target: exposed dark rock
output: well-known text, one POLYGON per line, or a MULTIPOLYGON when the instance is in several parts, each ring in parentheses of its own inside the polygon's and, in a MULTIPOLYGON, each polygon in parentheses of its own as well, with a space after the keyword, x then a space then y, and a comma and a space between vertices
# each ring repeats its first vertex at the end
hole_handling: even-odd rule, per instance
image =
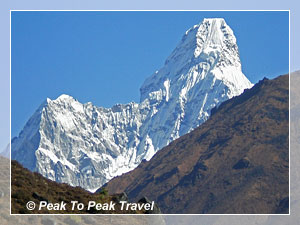
MULTIPOLYGON (((156 203, 154 201, 154 206, 153 210, 150 210, 146 211, 146 214, 160 214, 162 213, 160 209, 156 203)), ((152 201, 151 201, 145 196, 141 198, 138 202, 139 203, 150 203, 151 205, 152 201)))
POLYGON ((248 159, 247 158, 243 158, 239 160, 233 167, 233 169, 237 169, 235 170, 247 168, 250 166, 250 163, 248 159))
POLYGON ((128 203, 129 200, 127 194, 124 192, 123 192, 119 194, 116 194, 113 198, 114 201, 118 202, 123 201, 127 201, 128 203))
POLYGON ((45 198, 39 195, 38 193, 34 192, 33 191, 32 197, 40 201, 44 201, 48 202, 49 201, 45 198))

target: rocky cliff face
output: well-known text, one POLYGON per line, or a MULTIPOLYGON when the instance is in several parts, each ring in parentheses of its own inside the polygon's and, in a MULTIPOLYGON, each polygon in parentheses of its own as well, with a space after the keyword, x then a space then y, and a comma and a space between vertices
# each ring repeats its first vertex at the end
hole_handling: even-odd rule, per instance
POLYGON ((62 95, 54 100, 47 99, 29 120, 18 137, 12 140, 12 157, 31 170, 39 172, 44 176, 53 180, 66 183, 93 191, 114 177, 129 171, 137 167, 143 159, 150 160, 157 151, 179 137, 189 132, 208 119, 211 109, 218 105, 222 102, 242 93, 245 89, 253 86, 242 72, 238 49, 233 32, 223 19, 205 19, 202 23, 193 27, 187 31, 178 45, 168 58, 162 68, 147 79, 140 89, 141 95, 140 103, 119 104, 109 108, 97 107, 90 103, 82 104, 69 95, 62 95))

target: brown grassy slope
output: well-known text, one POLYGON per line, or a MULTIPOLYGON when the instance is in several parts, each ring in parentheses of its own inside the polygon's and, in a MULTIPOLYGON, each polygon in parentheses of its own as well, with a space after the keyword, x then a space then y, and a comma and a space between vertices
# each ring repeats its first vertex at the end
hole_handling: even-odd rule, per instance
POLYGON ((144 162, 136 169, 112 180, 106 185, 110 193, 126 192, 133 201, 144 195, 151 199, 156 201, 163 213, 218 213, 222 214, 235 213, 245 214, 278 213, 288 213, 289 179, 289 113, 288 74, 272 80, 264 80, 260 82, 251 89, 246 91, 241 95, 223 103, 214 113, 209 120, 190 133, 176 140, 161 150, 148 162, 144 162))
POLYGON ((70 185, 58 183, 45 178, 37 173, 33 173, 20 165, 17 161, 13 160, 11 164, 12 172, 12 195, 11 193, 12 201, 12 214, 43 214, 54 213, 58 214, 63 213, 74 213, 78 214, 83 213, 89 213, 93 214, 97 213, 102 214, 109 214, 113 213, 124 214, 128 213, 132 214, 141 213, 145 213, 142 211, 120 210, 120 204, 116 204, 115 211, 99 210, 101 211, 95 210, 87 211, 87 209, 81 210, 71 210, 71 201, 77 201, 87 206, 89 201, 95 201, 98 203, 109 203, 110 201, 117 202, 117 196, 104 193, 93 194, 79 187, 71 187, 70 185), (59 211, 43 209, 39 211, 37 206, 35 210, 31 211, 26 209, 26 203, 29 201, 34 201, 38 207, 40 200, 41 201, 46 201, 50 203, 58 203, 63 202, 67 203, 67 210, 63 210, 59 211))
POLYGON ((141 225, 158 224, 165 225, 163 218, 159 216, 159 217, 135 215, 122 216, 112 215, 81 215, 83 216, 75 215, 55 215, 57 216, 49 215, 50 216, 45 215, 19 216, 20 215, 14 216, 10 215, 10 189, 9 191, 10 183, 10 160, 6 158, 0 157, 0 175, 1 179, 0 184, 0 189, 4 195, 0 194, 0 224, 3 225, 24 225, 28 224, 41 225, 52 225, 56 224, 63 225, 72 225, 99 224, 99 220, 102 225, 141 225))

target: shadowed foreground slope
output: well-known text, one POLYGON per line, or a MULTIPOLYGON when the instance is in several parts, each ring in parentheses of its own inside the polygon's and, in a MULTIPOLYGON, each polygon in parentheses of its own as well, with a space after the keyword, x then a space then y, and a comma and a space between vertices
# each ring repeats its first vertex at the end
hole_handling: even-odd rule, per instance
POLYGON ((11 163, 12 176, 11 181, 11 192, 12 214, 46 214, 50 213, 61 214, 87 214, 136 214, 151 213, 151 211, 147 211, 144 209, 136 209, 138 210, 128 208, 128 210, 124 207, 122 210, 120 201, 128 201, 127 196, 125 195, 108 195, 107 191, 104 189, 99 193, 91 193, 79 187, 73 187, 67 184, 59 183, 50 180, 35 172, 34 173, 21 166, 17 161, 13 160, 11 163), (48 209, 44 207, 38 210, 41 201, 53 204, 66 203, 66 208, 61 208, 58 210, 48 209), (88 211, 88 206, 91 201, 104 205, 107 204, 107 208, 101 209, 96 209, 96 207, 92 207, 88 211), (72 208, 71 200, 85 205, 83 209, 79 209, 76 207, 72 208), (32 200, 36 206, 34 210, 27 210, 26 203, 32 200), (108 207, 109 203, 114 204, 114 207, 108 207))
POLYGON ((146 196, 157 203, 163 213, 200 213, 225 214, 231 213, 248 214, 288 213, 289 179, 289 81, 288 74, 272 80, 263 79, 251 89, 246 91, 241 95, 225 102, 218 109, 213 111, 210 119, 190 133, 181 137, 160 151, 148 162, 144 161, 134 170, 112 180, 105 185, 111 193, 126 192, 131 200, 135 201, 142 196, 146 196))
POLYGON ((6 158, 0 157, 0 178, 1 176, 0 185, 0 225, 9 225, 13 224, 18 225, 18 224, 23 225, 29 224, 40 225, 74 225, 95 224, 99 224, 99 220, 103 225, 143 225, 156 224, 165 225, 164 219, 160 216, 154 217, 150 215, 129 215, 124 217, 123 215, 85 215, 81 216, 77 215, 55 215, 57 216, 49 215, 31 215, 23 216, 15 215, 10 215, 10 160, 6 158))

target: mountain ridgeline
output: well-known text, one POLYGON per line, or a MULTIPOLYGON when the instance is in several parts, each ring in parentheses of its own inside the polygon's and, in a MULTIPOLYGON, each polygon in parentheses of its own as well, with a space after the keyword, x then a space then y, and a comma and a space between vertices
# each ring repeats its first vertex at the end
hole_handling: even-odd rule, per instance
POLYGON ((110 193, 126 192, 131 200, 135 200, 144 195, 157 202, 163 213, 194 214, 262 214, 289 213, 289 78, 287 74, 273 80, 263 79, 251 89, 246 91, 242 94, 223 103, 214 110, 210 118, 196 129, 174 141, 154 155, 150 161, 143 161, 135 170, 113 179, 105 185, 110 193))
POLYGON ((145 81, 140 90, 141 95, 140 103, 119 104, 109 108, 97 107, 90 103, 82 104, 70 96, 64 94, 54 100, 48 99, 42 104, 28 121, 18 137, 14 138, 11 143, 12 157, 31 171, 35 171, 54 181, 67 183, 73 186, 80 186, 93 192, 114 177, 127 172, 135 168, 144 160, 150 160, 156 152, 181 136, 193 130, 208 119, 213 108, 223 102, 233 97, 241 94, 244 90, 253 86, 242 72, 237 43, 233 32, 223 19, 204 19, 202 23, 194 26, 186 32, 176 48, 167 59, 162 67, 145 81))

